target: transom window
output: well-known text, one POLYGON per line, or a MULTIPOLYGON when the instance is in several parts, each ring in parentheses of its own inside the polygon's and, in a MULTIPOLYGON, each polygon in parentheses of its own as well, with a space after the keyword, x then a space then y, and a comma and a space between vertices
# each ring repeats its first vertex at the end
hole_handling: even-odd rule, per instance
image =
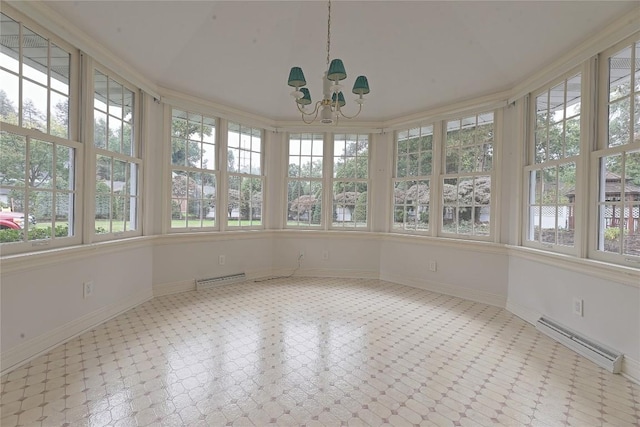
POLYGON ((491 235, 490 222, 492 206, 491 184, 492 180, 494 140, 494 112, 480 114, 446 122, 446 135, 444 151, 444 175, 442 179, 442 204, 443 208, 442 233, 451 234, 473 236, 487 236, 491 235))
POLYGON ((393 200, 393 231, 424 232, 429 231, 429 219, 430 213, 429 209, 433 154, 433 125, 397 132, 396 137, 396 160, 393 200))
POLYGON ((303 133, 289 135, 288 156, 287 207, 287 226, 298 227, 320 227, 322 223, 323 173, 323 148, 324 140, 322 134, 315 134, 303 133))
POLYGON ((369 150, 368 135, 356 134, 334 134, 333 181, 332 227, 337 228, 358 228, 367 226, 368 214, 368 206, 369 150))

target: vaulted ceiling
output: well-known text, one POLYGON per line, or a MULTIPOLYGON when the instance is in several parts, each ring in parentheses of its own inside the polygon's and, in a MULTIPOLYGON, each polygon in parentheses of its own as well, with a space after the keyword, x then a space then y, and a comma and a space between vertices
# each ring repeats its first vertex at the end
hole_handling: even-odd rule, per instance
MULTIPOLYGON (((388 120, 447 104, 511 88, 626 13, 638 13, 638 1, 447 1, 334 1, 332 5, 331 30, 331 57, 343 59, 347 72, 347 113, 355 109, 350 89, 357 75, 366 74, 372 87, 360 119, 367 121, 388 120)), ((127 62, 155 84, 276 120, 291 120, 299 117, 286 82, 290 66, 303 67, 313 100, 318 100, 321 93, 321 77, 326 68, 327 2, 321 1, 46 1, 45 5, 127 62)))

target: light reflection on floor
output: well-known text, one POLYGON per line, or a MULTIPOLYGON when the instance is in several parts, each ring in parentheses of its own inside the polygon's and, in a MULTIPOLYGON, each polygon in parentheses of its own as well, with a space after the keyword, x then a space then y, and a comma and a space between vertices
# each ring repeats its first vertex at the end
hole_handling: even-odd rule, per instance
POLYGON ((1 378, 1 426, 124 426, 163 425, 188 426, 265 425, 302 426, 381 425, 515 425, 635 426, 640 418, 640 387, 617 375, 612 375, 542 335, 526 323, 502 309, 377 280, 292 278, 260 283, 248 282, 211 290, 158 297, 92 330, 1 378))

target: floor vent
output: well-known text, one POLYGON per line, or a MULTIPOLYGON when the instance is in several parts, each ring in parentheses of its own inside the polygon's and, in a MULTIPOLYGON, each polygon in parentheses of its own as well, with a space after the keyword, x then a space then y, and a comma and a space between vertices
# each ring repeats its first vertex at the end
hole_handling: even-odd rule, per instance
POLYGON ((211 278, 202 279, 198 279, 195 281, 196 285, 196 290, 210 289, 216 287, 233 283, 244 281, 245 277, 245 273, 236 274, 211 278))
POLYGON ((552 338, 612 373, 616 373, 620 372, 623 355, 604 346, 581 336, 575 332, 568 329, 542 316, 536 323, 536 329, 552 338))

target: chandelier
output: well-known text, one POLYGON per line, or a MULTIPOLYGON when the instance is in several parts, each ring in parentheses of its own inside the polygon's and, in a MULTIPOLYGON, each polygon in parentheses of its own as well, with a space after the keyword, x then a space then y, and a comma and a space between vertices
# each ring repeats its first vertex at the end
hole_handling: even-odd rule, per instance
POLYGON ((355 101, 358 105, 358 111, 355 115, 349 116, 344 113, 342 109, 346 103, 342 90, 343 86, 339 82, 347 77, 346 71, 342 61, 338 59, 330 60, 331 20, 331 1, 329 0, 328 5, 327 38, 327 69, 324 73, 323 80, 323 99, 316 102, 312 110, 307 109, 307 105, 312 103, 310 92, 305 86, 306 81, 301 67, 292 67, 289 74, 288 85, 296 89, 290 94, 294 97, 298 109, 302 115, 302 120, 307 124, 313 123, 320 113, 321 123, 330 124, 336 122, 341 117, 352 119, 358 116, 362 110, 362 105, 364 101, 363 95, 370 93, 367 77, 363 76, 357 77, 352 90, 358 97, 355 101))

